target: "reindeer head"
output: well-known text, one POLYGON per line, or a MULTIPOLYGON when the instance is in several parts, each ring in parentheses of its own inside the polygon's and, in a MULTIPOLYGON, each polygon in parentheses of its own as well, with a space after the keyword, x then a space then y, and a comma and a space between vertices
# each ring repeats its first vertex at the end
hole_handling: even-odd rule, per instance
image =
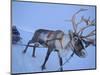
POLYGON ((95 39, 94 39, 90 37, 95 35, 95 30, 91 31, 88 35, 83 36, 82 34, 85 29, 92 26, 96 26, 93 24, 95 24, 93 19, 93 21, 90 21, 90 19, 86 19, 83 17, 81 17, 81 19, 77 24, 76 21, 76 15, 82 11, 86 11, 88 9, 81 9, 78 11, 73 15, 71 20, 70 20, 72 23, 73 27, 73 31, 69 31, 69 33, 71 40, 71 44, 74 50, 74 52, 77 56, 81 57, 85 57, 86 56, 86 52, 85 48, 92 44, 93 45, 95 45, 94 41, 95 43, 95 39), (81 22, 85 22, 86 26, 85 24, 85 27, 84 27, 78 31, 77 30, 78 26, 81 22), (84 47, 84 45, 85 45, 85 46, 84 47))
POLYGON ((73 49, 75 54, 80 57, 85 57, 84 45, 83 45, 82 41, 78 35, 78 34, 75 33, 71 31, 69 31, 69 33, 71 41, 71 46, 73 49))

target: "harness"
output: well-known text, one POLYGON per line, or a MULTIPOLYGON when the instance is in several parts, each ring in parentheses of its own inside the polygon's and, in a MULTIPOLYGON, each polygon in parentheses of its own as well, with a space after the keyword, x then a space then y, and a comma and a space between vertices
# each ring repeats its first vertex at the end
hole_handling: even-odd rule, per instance
POLYGON ((59 41, 61 45, 62 50, 63 48, 62 41, 64 34, 59 38, 56 38, 57 35, 61 33, 56 33, 58 34, 55 33, 54 35, 54 32, 49 32, 47 36, 48 39, 53 33, 54 37, 55 38, 48 40, 46 40, 45 44, 47 45, 49 41, 58 40, 59 40, 59 41))
POLYGON ((53 33, 54 32, 49 32, 47 36, 48 39, 53 33))

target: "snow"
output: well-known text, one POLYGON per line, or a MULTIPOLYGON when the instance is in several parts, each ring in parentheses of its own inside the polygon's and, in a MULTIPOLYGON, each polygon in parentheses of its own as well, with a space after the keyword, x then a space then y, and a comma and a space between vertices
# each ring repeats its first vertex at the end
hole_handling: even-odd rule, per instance
MULTIPOLYGON (((32 57, 32 49, 33 51, 32 47, 29 47, 26 53, 27 54, 23 54, 22 52, 25 48, 25 46, 16 45, 12 45, 12 73, 24 73, 39 72, 54 71, 60 71, 58 70, 60 66, 59 65, 59 59, 57 53, 58 52, 53 51, 50 56, 46 64, 46 69, 42 71, 41 69, 41 65, 43 64, 46 54, 47 50, 47 48, 36 48, 36 54, 35 52, 36 57, 32 57)), ((66 63, 63 67, 64 70, 69 70, 84 69, 88 69, 95 68, 95 48, 91 46, 92 47, 90 47, 86 49, 88 54, 86 57, 87 58, 80 58, 75 55, 69 60, 70 61, 66 63), (92 49, 92 53, 91 51, 92 49)), ((22 45, 23 44, 27 44, 28 41, 26 41, 29 37, 30 36, 33 34, 28 32, 22 31, 20 29, 21 35, 22 33, 24 34, 20 37, 24 38, 21 40, 22 45), (27 34, 28 36, 25 35, 27 34), (25 38, 27 39, 24 39, 25 38)), ((68 60, 68 56, 69 57, 71 53, 69 51, 69 54, 67 53, 69 55, 61 57, 63 58, 63 62, 65 62, 67 57, 68 60)))
MULTIPOLYGON (((21 2, 13 2, 13 7, 12 11, 13 17, 13 24, 16 25, 21 35, 22 39, 19 43, 26 44, 32 37, 36 29, 42 28, 46 29, 55 30, 59 29, 65 32, 66 33, 70 28, 71 30, 71 26, 67 27, 64 25, 66 25, 65 22, 62 21, 66 19, 66 16, 64 15, 68 15, 62 12, 65 12, 69 13, 71 14, 67 16, 70 17, 71 17, 73 11, 77 10, 82 7, 80 6, 70 6, 72 5, 67 6, 67 10, 68 8, 71 10, 67 11, 65 10, 65 5, 60 6, 58 5, 61 8, 59 9, 54 10, 52 3, 51 5, 53 7, 48 7, 49 6, 51 6, 49 5, 46 7, 44 4, 44 6, 40 4, 36 4, 26 3, 24 5, 24 2, 20 3, 21 2), (46 10, 48 8, 48 9, 50 12, 53 11, 53 10, 59 12, 55 15, 56 14, 52 12, 52 16, 51 17, 49 12, 41 14, 45 11, 42 11, 42 9, 46 10), (46 21, 44 21, 44 19, 41 19, 43 17, 44 15, 44 17, 46 21), (38 9, 35 8, 38 7, 42 7, 38 9), (63 10, 61 12, 57 11, 59 10, 63 10), (35 10, 34 12, 31 10, 35 10), (62 13, 62 17, 60 14, 62 13), (50 19, 55 18, 52 20, 50 19), (28 14, 30 15, 25 15, 28 14), (56 16, 58 17, 53 17, 56 16), (62 9, 63 7, 64 9, 62 9), (40 16, 41 18, 39 18, 40 16), (29 7, 30 6, 32 7, 29 7)), ((12 45, 12 73, 26 73, 43 72, 52 71, 56 71, 58 70, 60 66, 59 65, 59 59, 57 53, 58 52, 53 51, 50 56, 46 64, 46 69, 42 71, 41 69, 41 65, 43 64, 46 54, 47 50, 47 48, 36 48, 36 54, 35 52, 36 57, 32 57, 32 50, 33 50, 30 46, 28 49, 25 55, 21 52, 25 49, 25 46, 16 45, 12 45)), ((95 69, 96 67, 96 51, 94 46, 89 46, 86 50, 87 52, 87 56, 84 58, 79 58, 79 57, 75 55, 64 65, 63 65, 63 69, 67 71, 67 70, 71 70, 88 69, 95 69)), ((88 13, 90 14, 83 13, 87 16, 92 16, 93 19, 95 16, 94 9, 96 8, 92 7, 88 7, 82 6, 84 8, 88 8, 90 9, 88 13), (90 13, 91 11, 91 15, 90 13)), ((66 57, 68 59, 71 53, 70 50, 69 51, 66 55, 66 56, 61 57, 63 58, 63 63, 66 61, 66 57)), ((72 23, 67 23, 67 25, 71 24, 72 23)), ((55 6, 56 8, 56 5, 55 6)))

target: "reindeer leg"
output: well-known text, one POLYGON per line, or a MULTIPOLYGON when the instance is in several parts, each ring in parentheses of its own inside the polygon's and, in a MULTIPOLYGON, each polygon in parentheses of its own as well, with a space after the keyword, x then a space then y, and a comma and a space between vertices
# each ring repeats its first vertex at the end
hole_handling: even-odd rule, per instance
POLYGON ((35 51, 36 47, 39 47, 39 44, 37 43, 35 43, 33 47, 33 52, 32 57, 35 57, 35 51))
POLYGON ((45 69, 45 65, 49 57, 52 50, 53 49, 48 48, 48 49, 45 60, 42 66, 42 70, 45 69))
POLYGON ((36 46, 34 44, 33 51, 32 57, 35 57, 35 52, 36 46))
POLYGON ((63 71, 62 64, 63 64, 62 57, 60 55, 59 51, 57 51, 59 59, 61 69, 60 67, 60 71, 63 71))
POLYGON ((31 42, 32 44, 32 41, 30 40, 27 45, 23 52, 24 53, 26 53, 28 47, 31 42))

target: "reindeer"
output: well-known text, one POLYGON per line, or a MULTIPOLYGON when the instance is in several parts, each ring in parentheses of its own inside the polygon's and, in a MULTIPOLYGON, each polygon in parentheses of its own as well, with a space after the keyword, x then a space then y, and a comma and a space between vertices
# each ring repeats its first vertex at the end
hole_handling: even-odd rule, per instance
POLYGON ((93 25, 93 22, 95 21, 92 21, 88 20, 83 17, 81 19, 77 24, 76 19, 76 15, 81 12, 86 10, 88 9, 81 9, 75 13, 72 17, 70 21, 72 22, 73 30, 73 31, 71 30, 67 33, 69 34, 65 34, 63 31, 59 30, 53 31, 54 30, 39 29, 35 31, 34 35, 31 40, 30 39, 26 47, 23 52, 24 53, 26 53, 27 49, 29 46, 29 44, 34 43, 33 52, 32 56, 35 57, 35 48, 39 46, 40 43, 43 47, 48 48, 46 56, 44 62, 41 67, 43 71, 44 68, 45 70, 45 65, 52 51, 56 51, 58 55, 59 59, 59 61, 61 68, 60 66, 60 71, 64 71, 63 70, 62 66, 63 62, 60 52, 61 53, 62 50, 67 50, 69 47, 71 51, 72 50, 74 53, 75 54, 80 57, 85 57, 86 55, 86 53, 85 48, 89 46, 90 45, 95 45, 95 39, 93 39, 90 37, 95 35, 95 30, 91 31, 88 35, 84 36, 82 34, 85 29, 96 25, 93 25), (77 30, 78 26, 81 22, 85 22, 86 26, 85 24, 85 27, 84 27, 78 31, 77 30), (87 22, 89 21, 89 22, 89 26, 87 22), (86 45, 85 47, 83 44, 83 43, 86 45))

